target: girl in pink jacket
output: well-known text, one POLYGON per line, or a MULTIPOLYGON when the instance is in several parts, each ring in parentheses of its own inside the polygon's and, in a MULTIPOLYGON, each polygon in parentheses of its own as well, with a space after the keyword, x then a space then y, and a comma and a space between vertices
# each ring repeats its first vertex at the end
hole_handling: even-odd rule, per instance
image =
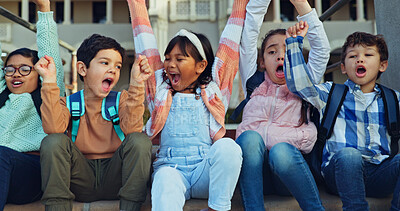
MULTIPOLYGON (((245 210, 264 210, 263 191, 260 187, 264 187, 264 193, 276 193, 280 195, 293 195, 303 210, 324 210, 321 202, 316 184, 308 166, 302 155, 311 152, 317 138, 317 131, 315 125, 311 122, 307 122, 308 111, 302 109, 302 100, 287 89, 283 67, 285 50, 286 29, 277 29, 269 32, 264 38, 261 48, 262 58, 259 66, 265 70, 265 81, 261 83, 259 87, 255 89, 243 112, 242 122, 237 129, 237 143, 241 146, 243 153, 243 162, 239 183, 245 210)), ((311 47, 308 66, 312 71, 314 81, 319 82, 324 73, 329 57, 330 49, 327 37, 316 13, 305 0, 290 0, 299 13, 299 22, 293 27, 298 32, 305 34, 309 25, 308 39, 311 47)), ((247 12, 241 41, 240 60, 239 70, 241 74, 243 85, 257 69, 257 39, 263 19, 269 4, 270 0, 251 0, 246 8, 247 12)))

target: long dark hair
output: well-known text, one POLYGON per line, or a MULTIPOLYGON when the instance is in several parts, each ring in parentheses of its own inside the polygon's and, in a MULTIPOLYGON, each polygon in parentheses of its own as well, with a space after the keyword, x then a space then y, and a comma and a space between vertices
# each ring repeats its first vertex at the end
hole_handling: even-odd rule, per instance
MULTIPOLYGON (((204 71, 200 74, 195 83, 193 90, 193 92, 201 85, 205 85, 209 83, 212 79, 212 67, 214 60, 214 56, 212 48, 210 43, 207 37, 202 34, 191 32, 196 35, 202 44, 206 57, 207 65, 204 71)), ((198 50, 188 38, 184 36, 175 36, 169 43, 163 55, 168 55, 177 44, 182 53, 186 56, 190 56, 194 58, 196 62, 201 62, 203 59, 198 50)), ((169 81, 168 81, 165 73, 163 73, 164 80, 172 87, 169 81)))

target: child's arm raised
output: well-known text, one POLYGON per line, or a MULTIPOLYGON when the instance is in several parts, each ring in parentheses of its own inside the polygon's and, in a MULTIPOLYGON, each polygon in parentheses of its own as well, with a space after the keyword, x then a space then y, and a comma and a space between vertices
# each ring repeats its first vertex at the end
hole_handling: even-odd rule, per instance
POLYGON ((246 11, 246 6, 249 0, 235 0, 232 8, 232 12, 222 33, 220 39, 218 48, 213 66, 212 73, 213 80, 217 83, 222 93, 222 101, 225 107, 225 113, 228 108, 229 101, 231 96, 233 80, 235 76, 238 69, 239 61, 239 48, 246 11))
POLYGON ((297 12, 299 13, 299 16, 302 16, 312 11, 312 9, 308 2, 308 0, 290 0, 290 1, 294 6, 295 7, 297 12))
POLYGON ((330 55, 330 47, 329 42, 322 23, 319 19, 315 9, 312 9, 307 0, 290 0, 296 9, 299 14, 298 19, 300 21, 307 22, 309 26, 307 37, 311 48, 309 53, 307 66, 310 71, 311 79, 316 83, 320 82, 325 72, 327 63, 328 63, 330 55))
POLYGON ((124 133, 127 134, 134 132, 141 132, 143 127, 144 100, 144 89, 146 80, 148 80, 153 73, 153 71, 150 66, 148 60, 144 55, 139 55, 136 59, 132 67, 130 79, 130 86, 128 90, 128 94, 126 98, 124 94, 121 97, 121 102, 119 107, 120 111, 121 124, 121 128, 124 133))
POLYGON ((60 89, 60 96, 65 96, 64 72, 60 55, 58 40, 57 26, 53 19, 53 12, 50 11, 50 0, 34 0, 39 9, 38 14, 39 19, 37 23, 37 38, 38 54, 39 58, 43 57, 46 55, 53 57, 57 70, 57 84, 60 89))
POLYGON ((303 43, 303 36, 298 35, 304 35, 306 30, 300 30, 300 34, 297 34, 297 28, 290 27, 287 32, 286 46, 286 50, 284 67, 285 75, 287 86, 290 91, 309 102, 319 110, 325 107, 328 94, 332 83, 326 83, 317 85, 313 81, 306 64, 302 53, 303 43))
POLYGON ((63 100, 60 99, 59 89, 56 84, 57 78, 56 64, 53 58, 46 55, 37 62, 34 67, 35 69, 43 79, 43 83, 41 91, 42 103, 41 107, 42 119, 42 124, 44 132, 48 134, 55 133, 64 133, 68 126, 70 118, 70 113, 63 100))
POLYGON ((244 96, 247 96, 246 82, 257 70, 257 43, 260 31, 261 26, 271 0, 250 0, 246 7, 246 16, 244 24, 243 29, 240 45, 239 70, 241 77, 242 87, 244 92, 244 96))
POLYGON ((130 85, 143 85, 144 87, 145 80, 146 82, 153 73, 153 71, 146 56, 142 55, 139 55, 134 64, 132 67, 130 79, 130 85))
MULTIPOLYGON (((134 39, 135 52, 139 55, 145 55, 149 61, 150 66, 154 70, 158 70, 162 68, 163 64, 160 57, 156 42, 156 39, 152 30, 147 10, 145 0, 127 0, 130 12, 134 39)), ((156 90, 156 81, 154 73, 146 82, 146 91, 148 103, 154 102, 154 98, 156 90)))

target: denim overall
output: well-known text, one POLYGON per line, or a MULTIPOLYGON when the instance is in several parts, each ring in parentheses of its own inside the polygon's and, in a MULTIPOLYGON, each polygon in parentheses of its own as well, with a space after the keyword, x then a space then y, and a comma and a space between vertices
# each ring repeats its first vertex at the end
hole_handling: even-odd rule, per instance
POLYGON ((242 160, 240 147, 231 139, 227 138, 223 138, 212 144, 209 132, 210 117, 211 115, 201 98, 197 100, 194 94, 190 94, 176 93, 173 98, 169 114, 165 125, 161 133, 161 141, 160 148, 156 155, 157 159, 153 164, 154 169, 152 189, 152 210, 182 210, 184 205, 185 200, 192 198, 209 198, 209 206, 219 210, 226 210, 230 209, 230 202, 238 177, 242 160))

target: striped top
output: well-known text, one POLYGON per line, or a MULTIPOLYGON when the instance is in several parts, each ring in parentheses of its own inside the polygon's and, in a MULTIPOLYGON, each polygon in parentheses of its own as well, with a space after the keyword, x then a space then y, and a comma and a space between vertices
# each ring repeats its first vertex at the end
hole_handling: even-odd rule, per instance
MULTIPOLYGON (((218 48, 212 69, 212 74, 213 80, 206 86, 201 88, 201 96, 206 106, 210 112, 213 118, 210 125, 210 135, 213 141, 215 141, 223 137, 226 131, 224 123, 224 119, 232 91, 233 80, 238 69, 239 59, 239 47, 248 0, 235 0, 230 17, 221 36, 218 48)), ((153 70, 157 70, 153 76, 147 80, 146 93, 146 97, 151 116, 146 125, 146 133, 153 139, 162 129, 166 121, 172 101, 172 94, 169 86, 162 78, 163 66, 156 43, 156 40, 150 24, 149 18, 144 0, 127 0, 129 6, 133 31, 135 48, 137 55, 141 54, 146 55, 153 70)))

